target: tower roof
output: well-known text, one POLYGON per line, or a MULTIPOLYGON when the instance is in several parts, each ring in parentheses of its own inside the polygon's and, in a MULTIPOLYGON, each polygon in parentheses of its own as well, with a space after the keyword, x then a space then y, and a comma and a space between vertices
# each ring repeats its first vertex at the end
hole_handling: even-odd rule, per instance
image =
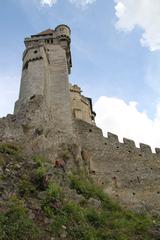
POLYGON ((31 37, 40 36, 48 35, 53 34, 54 30, 52 29, 49 29, 45 30, 37 34, 31 36, 31 37))

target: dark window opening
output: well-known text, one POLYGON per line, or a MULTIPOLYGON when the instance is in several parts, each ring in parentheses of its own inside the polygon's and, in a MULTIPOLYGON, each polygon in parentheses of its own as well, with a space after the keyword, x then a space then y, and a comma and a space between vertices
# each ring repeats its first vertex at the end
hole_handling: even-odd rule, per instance
POLYGON ((89 129, 89 132, 92 132, 92 129, 89 129))
POLYGON ((35 49, 34 54, 38 53, 37 49, 36 51, 35 49))
POLYGON ((92 121, 94 121, 95 117, 93 116, 91 116, 92 121))
POLYGON ((35 98, 35 95, 34 95, 30 97, 30 101, 31 100, 35 98))

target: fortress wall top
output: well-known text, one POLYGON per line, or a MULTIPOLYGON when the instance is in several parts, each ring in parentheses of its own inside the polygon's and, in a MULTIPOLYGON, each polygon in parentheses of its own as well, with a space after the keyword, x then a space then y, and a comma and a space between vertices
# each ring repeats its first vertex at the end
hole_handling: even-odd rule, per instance
POLYGON ((140 148, 136 148, 134 141, 124 138, 123 143, 119 142, 118 138, 115 134, 109 133, 107 138, 103 137, 101 130, 95 126, 89 124, 82 121, 76 120, 76 130, 80 139, 81 144, 83 149, 87 152, 87 158, 89 171, 93 178, 101 185, 105 188, 106 192, 116 199, 120 199, 121 203, 123 203, 130 208, 139 209, 155 209, 159 211, 159 199, 160 189, 159 185, 160 179, 160 149, 156 149, 156 154, 152 153, 151 149, 148 145, 144 144, 140 144, 140 148))
POLYGON ((155 148, 155 151, 158 156, 160 156, 160 148, 155 148))
POLYGON ((109 132, 108 133, 108 139, 111 143, 115 144, 119 143, 119 141, 118 136, 109 132))
POLYGON ((130 148, 135 149, 136 148, 135 143, 134 141, 126 138, 123 138, 123 140, 124 144, 130 148))
POLYGON ((117 135, 110 132, 108 132, 107 137, 103 137, 102 130, 95 126, 87 123, 83 121, 78 120, 78 123, 79 127, 83 129, 81 133, 81 135, 86 135, 87 132, 87 137, 91 138, 91 134, 94 139, 91 140, 97 143, 99 148, 100 143, 102 146, 103 144, 103 148, 105 148, 105 145, 110 145, 115 146, 115 152, 117 148, 127 152, 132 150, 132 154, 138 154, 148 158, 154 156, 160 157, 160 148, 156 148, 154 153, 149 145, 142 143, 139 144, 139 148, 137 147, 134 141, 126 138, 123 138, 123 142, 120 142, 118 137, 117 135), (94 134, 94 138, 93 136, 94 134))
POLYGON ((139 144, 139 148, 137 148, 135 142, 132 140, 125 138, 123 138, 123 143, 119 142, 119 139, 117 135, 115 134, 111 134, 113 133, 108 132, 108 137, 104 139, 108 140, 108 142, 112 144, 117 144, 115 145, 119 144, 121 147, 122 148, 130 148, 136 152, 137 152, 138 149, 141 153, 143 153, 147 155, 154 154, 156 153, 158 157, 160 154, 160 148, 155 148, 155 153, 154 153, 149 145, 142 143, 139 144))

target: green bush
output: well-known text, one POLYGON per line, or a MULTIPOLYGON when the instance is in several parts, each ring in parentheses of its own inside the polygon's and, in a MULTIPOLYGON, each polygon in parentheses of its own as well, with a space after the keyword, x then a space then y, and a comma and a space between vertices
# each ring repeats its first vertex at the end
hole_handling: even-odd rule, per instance
POLYGON ((7 212, 3 213, 2 211, 0 214, 0 239, 3 240, 24 240, 28 239, 35 240, 39 239, 40 233, 39 229, 38 228, 33 222, 34 221, 30 220, 27 214, 27 212, 23 205, 23 203, 17 200, 15 201, 13 201, 9 208, 7 212))
POLYGON ((46 215, 50 217, 54 217, 53 216, 61 211, 61 207, 63 199, 63 193, 61 187, 59 185, 52 182, 51 184, 50 182, 46 191, 46 196, 42 204, 42 208, 46 215))
POLYGON ((44 166, 44 165, 46 161, 46 160, 43 156, 37 155, 36 155, 32 157, 34 163, 35 162, 37 166, 37 167, 41 167, 44 166))
POLYGON ((77 176, 73 175, 71 176, 70 177, 70 187, 76 190, 77 192, 78 193, 83 195, 86 199, 93 198, 100 200, 102 203, 102 205, 108 209, 115 209, 120 210, 120 208, 118 204, 112 201, 104 191, 104 190, 97 186, 89 179, 85 178, 82 176, 77 176))
POLYGON ((23 197, 27 197, 35 195, 36 191, 36 189, 34 185, 27 179, 22 179, 19 184, 18 188, 19 194, 22 198, 23 195, 23 197))
POLYGON ((50 183, 47 190, 47 194, 49 198, 52 198, 61 199, 62 195, 62 190, 60 186, 59 185, 52 182, 53 183, 50 183))
POLYGON ((12 155, 17 155, 20 151, 20 147, 16 145, 9 143, 1 143, 0 146, 0 153, 2 153, 12 155))
POLYGON ((44 181, 45 176, 46 176, 48 171, 48 167, 46 165, 46 159, 42 156, 34 156, 32 159, 35 164, 32 176, 32 180, 38 192, 39 191, 44 191, 46 188, 48 184, 48 183, 44 181))

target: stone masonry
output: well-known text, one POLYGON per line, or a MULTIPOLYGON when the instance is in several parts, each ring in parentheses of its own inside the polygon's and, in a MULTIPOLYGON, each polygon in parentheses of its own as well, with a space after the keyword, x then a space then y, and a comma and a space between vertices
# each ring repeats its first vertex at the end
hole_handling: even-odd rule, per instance
POLYGON ((95 114, 92 108, 92 100, 82 95, 80 87, 69 84, 68 77, 71 71, 72 64, 70 48, 70 36, 71 32, 69 27, 65 25, 60 25, 54 30, 50 29, 25 39, 25 44, 26 48, 23 55, 23 61, 22 74, 19 98, 15 105, 14 115, 9 115, 5 118, 0 119, 0 142, 14 142, 23 144, 25 146, 27 153, 44 153, 52 160, 56 158, 57 154, 57 149, 63 144, 77 144, 77 148, 76 161, 81 161, 92 177, 99 185, 103 186, 106 192, 113 197, 129 208, 132 208, 138 211, 148 211, 153 213, 160 214, 160 149, 156 149, 156 153, 152 153, 151 149, 148 145, 140 144, 140 148, 136 148, 135 143, 131 140, 124 138, 123 143, 120 143, 116 135, 109 133, 107 138, 103 137, 102 131, 95 124, 95 114))

